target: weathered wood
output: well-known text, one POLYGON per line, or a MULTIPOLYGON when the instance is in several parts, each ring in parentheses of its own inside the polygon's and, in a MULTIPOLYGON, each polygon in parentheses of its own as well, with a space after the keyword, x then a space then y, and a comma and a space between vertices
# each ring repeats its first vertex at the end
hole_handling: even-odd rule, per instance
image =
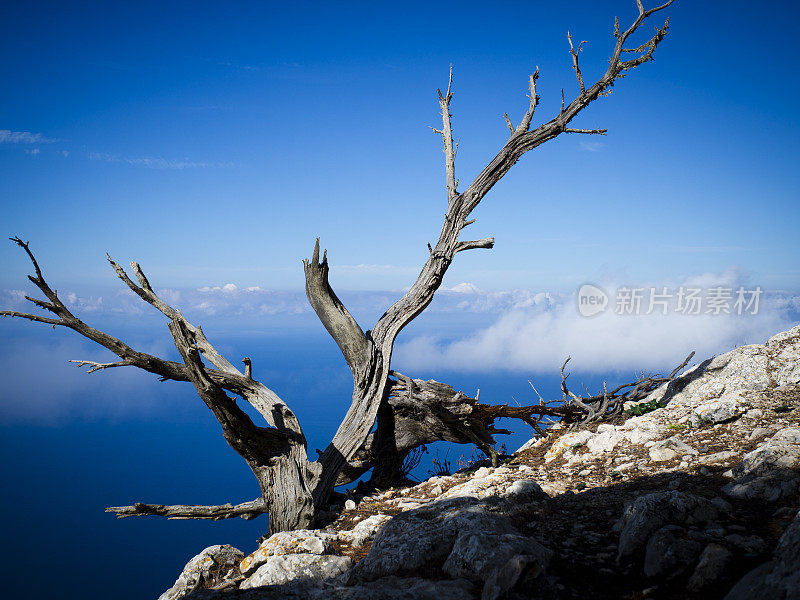
POLYGON ((262 497, 254 500, 236 505, 227 504, 212 506, 186 505, 169 505, 136 503, 130 506, 114 507, 107 507, 104 512, 115 513, 119 519, 135 516, 159 516, 177 520, 199 519, 204 520, 219 520, 238 517, 247 520, 253 519, 267 512, 267 508, 262 497))

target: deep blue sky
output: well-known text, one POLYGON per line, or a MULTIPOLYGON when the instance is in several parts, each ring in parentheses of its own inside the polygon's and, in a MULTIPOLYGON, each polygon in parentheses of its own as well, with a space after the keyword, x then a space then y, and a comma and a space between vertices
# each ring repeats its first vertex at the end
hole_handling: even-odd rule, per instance
MULTIPOLYGON (((366 330, 415 275, 440 227, 445 206, 441 141, 428 127, 440 125, 436 93, 454 64, 453 124, 460 143, 456 171, 465 186, 507 140, 504 111, 517 123, 526 108, 527 77, 538 64, 541 102, 534 125, 556 113, 562 86, 569 101, 576 91, 565 32, 587 41, 581 59, 587 82, 600 75, 611 50, 614 14, 627 24, 635 15, 634 0, 584 1, 569 3, 347 3, 7 2, 0 5, 0 81, 0 233, 30 239, 49 279, 79 316, 148 352, 175 354, 162 319, 124 295, 104 260, 106 250, 122 263, 138 259, 159 291, 203 328, 228 358, 254 357, 255 375, 277 391, 299 414, 312 448, 325 446, 349 401, 349 371, 303 299, 301 259, 310 255, 316 235, 329 250, 332 283, 366 330)), ((564 136, 526 155, 481 203, 470 235, 497 237, 495 250, 460 254, 448 273, 445 290, 400 339, 394 366, 415 377, 439 379, 491 401, 532 401, 526 379, 532 373, 545 396, 559 395, 554 367, 573 354, 574 381, 627 380, 634 369, 668 370, 694 348, 700 358, 766 337, 797 322, 800 311, 797 73, 794 25, 800 16, 797 2, 678 2, 668 10, 672 29, 651 62, 617 83, 611 96, 594 103, 574 125, 609 128, 608 137, 564 136), (648 285, 759 285, 771 293, 769 307, 759 318, 580 319, 568 295, 586 281, 648 285)), ((138 520, 116 521, 101 508, 131 501, 195 503, 250 500, 257 489, 243 462, 226 447, 216 424, 189 386, 158 383, 145 374, 119 369, 87 377, 65 362, 72 358, 105 359, 102 353, 68 331, 0 321, 0 363, 7 367, 0 395, 0 478, 4 481, 0 517, 4 547, 16 549, 17 559, 3 562, 7 592, 20 597, 138 599, 158 596, 192 554, 213 543, 234 543, 249 552, 264 529, 263 521, 204 524, 138 520)), ((20 309, 30 267, 17 247, 0 242, 0 304, 20 309)))
MULTIPOLYGON (((331 3, 5 3, 3 7, 1 129, 38 134, 49 143, 0 143, 0 189, 7 231, 33 240, 52 271, 67 272, 72 283, 106 283, 105 250, 125 261, 136 257, 163 286, 238 284, 294 290, 302 285, 299 260, 310 253, 315 235, 322 236, 334 267, 384 265, 382 272, 339 271, 338 288, 395 290, 408 284, 441 224, 443 201, 441 141, 426 127, 439 121, 435 89, 445 83, 449 63, 455 64, 454 127, 461 142, 457 172, 466 183, 507 139, 503 111, 517 122, 525 108, 527 74, 540 66, 541 121, 555 114, 561 86, 570 98, 576 89, 565 34, 588 40, 582 58, 586 80, 599 75, 610 52, 613 15, 627 22, 635 15, 634 1, 604 2, 462 3, 458 5, 331 3)), ((772 287, 795 287, 800 273, 797 223, 797 62, 793 36, 784 26, 800 17, 797 3, 683 2, 668 9, 672 27, 655 60, 618 83, 612 96, 596 102, 575 125, 609 128, 609 137, 565 136, 526 156, 483 202, 472 234, 497 236, 497 249, 458 258, 447 281, 470 281, 487 290, 517 287, 566 288, 612 270, 634 277, 679 277, 737 266, 772 287)), ((0 247, 0 285, 16 285, 23 271, 12 247, 0 247)))

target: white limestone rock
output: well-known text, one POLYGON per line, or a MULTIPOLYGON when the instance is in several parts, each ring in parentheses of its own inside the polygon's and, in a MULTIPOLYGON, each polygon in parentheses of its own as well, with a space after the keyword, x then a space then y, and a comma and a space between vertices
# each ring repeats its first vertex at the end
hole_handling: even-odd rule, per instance
POLYGON ((603 424, 598 427, 596 434, 587 441, 587 446, 590 453, 594 455, 611 451, 622 441, 626 438, 623 432, 618 431, 613 425, 603 424))
POLYGON ((242 574, 248 576, 252 574, 272 556, 276 556, 296 554, 307 554, 322 555, 331 553, 331 535, 313 530, 296 530, 294 531, 278 532, 262 542, 257 550, 242 560, 240 566, 242 574))
POLYGON ((535 562, 539 572, 544 570, 553 553, 535 540, 516 534, 494 534, 471 530, 465 530, 458 534, 452 549, 442 567, 443 572, 453 578, 461 577, 474 580, 485 581, 491 577, 495 571, 503 568, 513 556, 524 555, 529 557, 528 563, 535 562))
POLYGON ((701 422, 720 423, 730 421, 739 417, 745 412, 745 406, 742 401, 741 394, 735 393, 736 394, 725 395, 715 400, 701 404, 694 411, 701 422))
POLYGON ((551 462, 557 458, 566 451, 572 448, 586 444, 594 435, 591 431, 579 431, 566 434, 560 437, 554 442, 545 455, 545 462, 551 462))
POLYGON ((626 437, 631 444, 638 445, 642 445, 650 441, 661 439, 666 436, 668 431, 666 427, 654 420, 652 415, 648 414, 629 418, 619 429, 625 432, 626 437))
POLYGON ((241 584, 240 589, 246 589, 270 585, 282 585, 293 581, 309 579, 316 580, 321 580, 333 578, 342 574, 352 567, 353 563, 352 559, 344 556, 309 554, 286 554, 288 555, 271 556, 251 575, 241 584))
POLYGON ((196 590, 202 585, 234 578, 238 573, 238 565, 244 556, 241 551, 229 545, 214 545, 205 549, 188 562, 172 587, 159 596, 159 600, 177 600, 196 590))
POLYGON ((541 498, 548 498, 547 494, 542 489, 538 483, 530 479, 521 479, 515 481, 505 489, 505 495, 508 497, 513 497, 518 498, 521 500, 541 498))
POLYGON ((790 427, 778 431, 767 441, 751 452, 745 455, 741 463, 732 469, 732 473, 734 480, 721 489, 728 496, 744 499, 760 499, 773 502, 796 493, 800 486, 800 428, 790 427))
POLYGON ((649 449, 649 453, 650 457, 653 462, 661 462, 671 460, 679 456, 690 455, 697 455, 698 451, 674 436, 665 440, 654 443, 649 449))
POLYGON ((359 547, 372 540, 380 530, 392 517, 384 514, 377 514, 369 517, 358 523, 352 530, 339 532, 338 536, 340 540, 348 542, 355 547, 359 547))
POLYGON ((443 563, 451 552, 458 536, 469 531, 473 535, 490 535, 519 534, 507 518, 486 511, 485 507, 475 498, 464 497, 438 501, 418 509, 399 514, 385 524, 374 540, 368 555, 353 568, 349 575, 350 581, 368 581, 405 572, 411 573, 421 568, 443 563))
POLYGON ((728 451, 723 451, 700 457, 697 461, 698 464, 707 465, 714 465, 724 463, 732 460, 739 456, 738 452, 728 451))

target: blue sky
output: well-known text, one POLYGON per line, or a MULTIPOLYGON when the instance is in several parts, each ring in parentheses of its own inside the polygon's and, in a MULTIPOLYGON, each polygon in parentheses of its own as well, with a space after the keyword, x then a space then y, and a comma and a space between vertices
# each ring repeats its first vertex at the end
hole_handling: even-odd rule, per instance
MULTIPOLYGON (((310 255, 315 235, 324 238, 339 289, 399 289, 409 284, 440 226, 444 199, 441 142, 426 126, 438 124, 435 88, 445 83, 449 63, 455 65, 454 127, 460 141, 457 173, 468 182, 506 140, 503 111, 518 120, 524 110, 527 74, 540 65, 541 120, 553 116, 562 86, 568 98, 575 92, 565 34, 588 40, 581 58, 586 79, 599 74, 610 51, 613 16, 632 19, 634 2, 533 3, 426 5, 248 3, 5 3, 0 128, 13 133, 0 138, 0 190, 7 232, 32 240, 49 272, 79 286, 113 285, 102 257, 107 250, 121 260, 138 259, 160 285, 197 287, 230 284, 292 290, 302 288, 301 258, 310 255)), ((472 234, 496 236, 496 250, 458 256, 445 284, 470 281, 482 289, 565 289, 609 274, 636 279, 674 279, 737 267, 764 286, 795 289, 800 278, 797 188, 796 56, 792 37, 776 26, 799 17, 797 4, 710 3, 678 2, 669 11, 672 28, 655 61, 634 72, 580 118, 579 125, 609 128, 609 137, 565 136, 527 155, 483 202, 472 234)), ((12 246, 0 246, 0 286, 17 287, 27 267, 12 246)))

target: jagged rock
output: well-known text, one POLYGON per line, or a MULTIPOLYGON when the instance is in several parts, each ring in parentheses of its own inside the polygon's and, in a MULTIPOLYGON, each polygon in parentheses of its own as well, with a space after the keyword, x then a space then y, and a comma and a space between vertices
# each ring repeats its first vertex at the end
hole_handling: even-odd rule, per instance
POLYGON ((685 530, 675 525, 667 525, 656 531, 649 540, 646 547, 644 566, 645 576, 652 577, 663 575, 674 575, 694 563, 701 551, 702 545, 698 542, 685 537, 685 530))
POLYGON ((245 589, 271 585, 279 585, 300 579, 328 579, 339 576, 350 568, 354 564, 351 558, 343 556, 308 554, 286 554, 288 555, 271 556, 251 575, 241 584, 240 589, 245 589))
POLYGON ((508 497, 517 497, 520 501, 528 500, 549 498, 538 483, 529 479, 521 479, 514 482, 506 488, 505 495, 508 497))
MULTIPOLYGON (((517 583, 523 571, 528 567, 531 562, 537 562, 537 568, 541 565, 534 556, 528 555, 516 555, 511 558, 501 567, 494 570, 484 584, 481 596, 481 600, 496 600, 511 590, 517 583)), ((542 572, 538 570, 534 570, 530 575, 537 578, 542 572)))
POLYGON ((725 600, 800 600, 800 513, 798 513, 792 523, 783 534, 780 539, 773 555, 773 560, 761 565, 744 576, 730 591, 725 597, 725 600))
MULTIPOLYGON (((771 387, 797 383, 800 379, 800 325, 790 330, 776 335, 769 339, 765 345, 757 344, 740 347, 690 368, 670 384, 663 385, 637 404, 644 404, 652 402, 668 402, 667 407, 658 410, 664 415, 677 419, 693 414, 695 409, 703 404, 727 397, 741 397, 742 393, 765 390, 771 387)), ((652 419, 654 412, 642 416, 652 419)))
POLYGON ((713 465, 723 463, 737 457, 738 453, 731 451, 723 451, 708 455, 697 458, 697 463, 703 465, 713 465))
POLYGON ((487 468, 483 467, 478 469, 472 478, 449 489, 442 497, 444 499, 473 497, 471 498, 486 498, 492 496, 498 496, 508 493, 506 488, 508 484, 510 474, 508 470, 497 469, 493 471, 487 468))
POLYGON ((452 549, 442 567, 443 572, 455 579, 460 577, 482 581, 487 581, 498 570, 502 569, 511 558, 525 554, 528 564, 535 563, 537 572, 543 571, 553 553, 533 539, 514 534, 487 534, 480 531, 467 530, 458 534, 452 549))
POLYGON ((699 592, 705 589, 709 589, 723 578, 727 569, 731 563, 733 555, 727 548, 719 544, 711 543, 704 548, 697 565, 687 584, 687 590, 694 592, 699 592))
POLYGON ((625 439, 625 435, 621 432, 617 431, 613 425, 601 424, 597 430, 597 434, 588 440, 587 447, 592 454, 598 454, 604 452, 608 452, 614 449, 619 443, 625 439))
POLYGON ((519 533, 506 518, 487 512, 482 504, 473 498, 457 498, 437 502, 396 516, 386 524, 376 537, 368 555, 355 566, 350 573, 349 581, 373 580, 404 572, 413 572, 423 567, 432 568, 443 563, 451 552, 457 537, 462 533, 487 536, 519 533))
POLYGON ((185 596, 202 586, 209 586, 225 579, 233 579, 239 573, 238 566, 244 555, 241 551, 229 545, 214 545, 205 549, 188 562, 172 587, 159 596, 159 600, 176 600, 185 596))
POLYGON ((257 550, 242 560, 240 566, 242 574, 248 576, 252 574, 272 556, 277 556, 295 554, 308 554, 323 555, 331 552, 330 536, 315 530, 294 530, 296 531, 279 532, 274 534, 260 544, 257 550))
POLYGON ((629 556, 643 547, 655 531, 668 524, 681 524, 708 523, 719 517, 719 508, 709 500, 678 491, 668 491, 648 494, 639 497, 626 508, 622 516, 615 526, 615 530, 620 531, 620 540, 618 550, 618 558, 629 556))
POLYGON ((757 427, 751 432, 748 438, 749 440, 753 440, 762 439, 767 437, 775 433, 775 429, 768 427, 757 427))
MULTIPOLYGON (((535 439, 528 445, 548 452, 527 452, 510 465, 433 478, 411 488, 389 490, 364 497, 358 511, 366 517, 349 531, 291 533, 272 540, 275 550, 262 552, 261 562, 249 566, 250 585, 289 581, 281 584, 236 589, 243 578, 238 572, 212 590, 197 588, 185 600, 279 600, 371 600, 419 598, 434 600, 521 598, 541 591, 545 597, 592 597, 596 589, 581 577, 563 577, 564 569, 623 575, 612 582, 608 597, 636 597, 642 580, 629 569, 638 565, 647 575, 660 578, 651 593, 680 596, 679 580, 665 581, 679 573, 689 578, 685 593, 694 597, 719 597, 743 560, 774 557, 739 582, 731 599, 799 599, 797 581, 800 527, 792 525, 781 540, 781 551, 770 547, 773 537, 751 535, 750 520, 763 507, 762 498, 784 498, 800 489, 796 449, 800 445, 797 403, 800 391, 800 331, 800 326, 759 346, 745 347, 704 362, 650 395, 643 402, 664 401, 667 405, 617 425, 599 424, 595 433, 587 430, 535 439), (750 502, 735 502, 735 509, 722 498, 704 499, 715 465, 729 465, 742 463, 724 475, 734 480, 727 488, 750 502), (527 523, 529 529, 546 532, 565 563, 551 576, 546 569, 550 551, 515 528, 514 523, 527 523), (615 517, 614 506, 633 498, 616 524, 619 544, 606 539, 607 521, 593 508, 605 505, 605 518, 615 517), (340 576, 349 559, 332 556, 333 550, 355 556, 353 549, 374 539, 369 555, 340 576), (618 473, 643 474, 617 485, 618 473), (701 475, 679 472, 695 464, 701 475), (521 583, 541 574, 526 590, 521 583), (395 517, 370 512, 391 512, 406 511, 395 517), (643 449, 652 451, 653 461, 642 457, 643 449), (265 575, 256 582, 253 575, 260 567, 265 575), (588 488, 586 493, 573 493, 579 486, 588 488), (676 462, 655 462, 667 456, 676 462), (623 565, 612 565, 614 554, 623 565), (762 446, 744 456, 759 441, 762 446), (590 520, 583 512, 592 507, 590 520)), ((354 512, 339 519, 343 499, 329 516, 334 528, 352 520, 354 512)), ((794 517, 783 500, 773 515, 769 523, 794 517)))
POLYGON ((729 421, 739 417, 744 411, 744 407, 741 400, 741 394, 736 393, 723 396, 713 401, 704 403, 697 407, 694 412, 702 422, 719 423, 729 421))
POLYGON ((764 551, 765 547, 765 542, 761 537, 753 535, 747 537, 737 534, 732 534, 725 536, 725 542, 747 554, 758 555, 764 551))
POLYGON ((372 540, 384 524, 390 520, 391 516, 383 514, 377 514, 369 517, 358 523, 352 530, 348 531, 339 532, 338 536, 341 540, 346 541, 355 547, 359 547, 372 540))
POLYGON ((697 455, 698 451, 674 436, 667 439, 655 443, 650 447, 649 452, 650 457, 653 462, 661 462, 671 460, 679 456, 688 455, 697 455))
POLYGON ((550 462, 554 460, 567 450, 576 446, 580 446, 584 444, 593 437, 594 433, 587 431, 576 432, 564 434, 555 441, 545 455, 545 462, 550 462))
POLYGON ((800 428, 793 427, 780 430, 766 442, 753 451, 745 455, 741 463, 732 470, 734 480, 722 488, 723 492, 732 497, 743 499, 761 499, 772 502, 796 493, 800 485, 800 428))
POLYGON ((646 415, 629 418, 619 429, 625 432, 626 437, 632 444, 639 445, 651 441, 660 439, 664 437, 668 431, 665 426, 653 420, 652 416, 646 415))

